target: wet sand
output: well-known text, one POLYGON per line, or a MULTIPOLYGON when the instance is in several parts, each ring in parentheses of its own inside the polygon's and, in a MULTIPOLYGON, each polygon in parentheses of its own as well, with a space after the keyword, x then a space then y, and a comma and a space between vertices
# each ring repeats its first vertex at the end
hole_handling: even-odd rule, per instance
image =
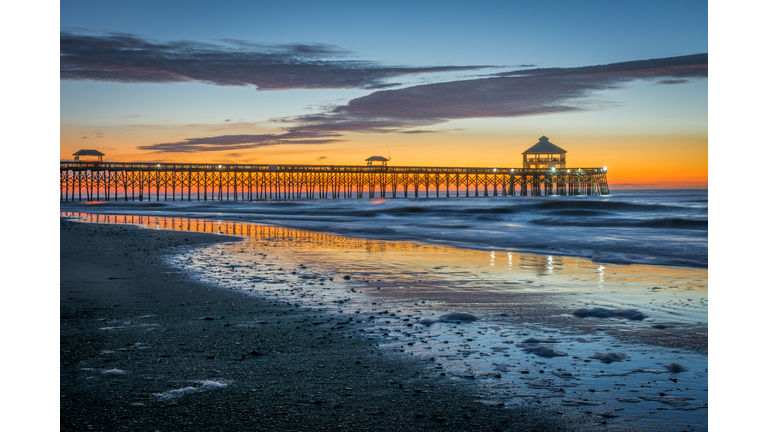
POLYGON ((202 245, 236 238, 199 233, 143 229, 129 226, 78 223, 61 220, 60 233, 60 430, 189 430, 357 430, 573 430, 606 427, 603 417, 586 415, 571 424, 550 409, 535 406, 493 407, 480 403, 473 385, 442 377, 428 361, 407 358, 377 349, 374 342, 363 336, 342 336, 336 319, 314 310, 233 290, 225 290, 197 282, 182 271, 163 264, 161 257, 187 245, 202 245))

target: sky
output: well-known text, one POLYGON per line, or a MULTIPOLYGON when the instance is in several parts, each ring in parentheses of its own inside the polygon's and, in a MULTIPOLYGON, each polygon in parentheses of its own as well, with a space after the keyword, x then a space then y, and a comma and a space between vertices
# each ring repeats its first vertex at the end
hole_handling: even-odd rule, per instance
POLYGON ((96 149, 106 154, 105 160, 192 163, 261 163, 361 165, 369 155, 391 156, 390 165, 409 166, 522 167, 522 153, 544 135, 567 152, 568 167, 608 167, 609 184, 614 188, 708 188, 708 3, 703 1, 463 1, 378 2, 226 1, 210 2, 144 1, 65 1, 60 1, 60 160, 70 160, 79 149, 96 149))

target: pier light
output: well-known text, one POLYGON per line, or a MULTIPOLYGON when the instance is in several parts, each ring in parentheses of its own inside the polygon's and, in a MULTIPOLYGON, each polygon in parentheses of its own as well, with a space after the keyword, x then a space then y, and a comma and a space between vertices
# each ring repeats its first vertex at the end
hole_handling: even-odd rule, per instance
POLYGON ((492 170, 495 172, 498 170, 495 168, 492 170))
POLYGON ((606 171, 607 171, 607 167, 604 167, 603 170, 606 171))
POLYGON ((570 171, 572 170, 567 170, 568 173, 572 172, 570 171))
POLYGON ((220 166, 217 168, 221 169, 222 167, 222 165, 218 165, 220 166))
POLYGON ((510 169, 510 172, 514 172, 514 169, 510 169))

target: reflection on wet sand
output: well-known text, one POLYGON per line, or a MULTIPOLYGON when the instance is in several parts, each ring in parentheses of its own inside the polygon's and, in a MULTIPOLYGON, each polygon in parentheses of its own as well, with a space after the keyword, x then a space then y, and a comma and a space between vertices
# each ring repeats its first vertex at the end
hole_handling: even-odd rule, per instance
MULTIPOLYGON (((465 308, 489 314, 510 314, 510 321, 531 320, 561 320, 564 310, 583 308, 637 309, 651 317, 641 323, 646 327, 674 323, 678 331, 684 325, 685 333, 665 331, 666 344, 694 346, 698 351, 707 352, 707 271, 703 269, 638 265, 601 264, 574 257, 493 251, 470 250, 411 242, 399 242, 354 238, 273 226, 182 217, 164 217, 129 215, 109 215, 63 212, 61 216, 79 218, 85 222, 140 225, 146 227, 239 236, 247 239, 247 248, 240 244, 222 245, 228 255, 259 253, 268 250, 288 265, 302 265, 351 276, 358 281, 376 281, 377 290, 369 295, 375 298, 415 302, 426 299, 439 300, 446 308, 465 308)), ((568 325, 583 324, 583 321, 567 320, 568 325)))
POLYGON ((471 255, 473 265, 484 272, 491 270, 524 271, 539 277, 591 273, 597 276, 592 281, 598 284, 609 283, 611 278, 633 283, 652 282, 686 284, 690 288, 707 289, 707 271, 703 269, 638 265, 599 264, 580 258, 564 256, 496 251, 484 252, 432 245, 414 242, 395 242, 347 237, 273 226, 183 217, 162 217, 131 215, 117 215, 70 212, 61 212, 64 217, 80 218, 83 222, 139 225, 151 228, 210 233, 245 237, 257 240, 289 240, 295 245, 300 244, 303 248, 327 250, 340 249, 369 252, 387 252, 418 251, 419 255, 430 254, 430 261, 465 262, 471 255))
POLYGON ((482 400, 490 404, 549 403, 562 407, 566 414, 583 415, 595 411, 652 430, 677 430, 687 424, 706 425, 707 375, 707 271, 699 269, 603 264, 573 257, 464 249, 416 243, 359 239, 271 226, 178 217, 103 215, 61 212, 64 217, 80 218, 84 222, 141 225, 145 227, 241 236, 246 240, 196 249, 179 248, 179 254, 170 258, 172 265, 198 274, 201 280, 228 288, 251 291, 261 296, 323 311, 376 341, 382 350, 423 357, 452 379, 473 379, 483 392, 482 400), (462 323, 439 321, 450 312, 472 313, 478 320, 462 323), (687 371, 677 373, 674 364, 683 364, 687 371))

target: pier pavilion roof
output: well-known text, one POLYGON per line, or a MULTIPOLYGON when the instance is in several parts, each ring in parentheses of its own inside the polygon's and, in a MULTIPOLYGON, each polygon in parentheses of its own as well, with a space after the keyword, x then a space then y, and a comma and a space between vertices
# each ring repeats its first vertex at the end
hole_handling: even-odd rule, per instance
POLYGON ((379 161, 384 162, 389 161, 389 159, 381 156, 373 156, 366 159, 367 162, 372 161, 379 161))
POLYGON ((541 153, 548 154, 563 154, 568 152, 563 149, 550 142, 548 137, 542 136, 539 140, 539 142, 521 154, 541 153))
POLYGON ((82 149, 75 153, 73 153, 73 156, 103 156, 106 155, 96 150, 94 150, 82 149))

